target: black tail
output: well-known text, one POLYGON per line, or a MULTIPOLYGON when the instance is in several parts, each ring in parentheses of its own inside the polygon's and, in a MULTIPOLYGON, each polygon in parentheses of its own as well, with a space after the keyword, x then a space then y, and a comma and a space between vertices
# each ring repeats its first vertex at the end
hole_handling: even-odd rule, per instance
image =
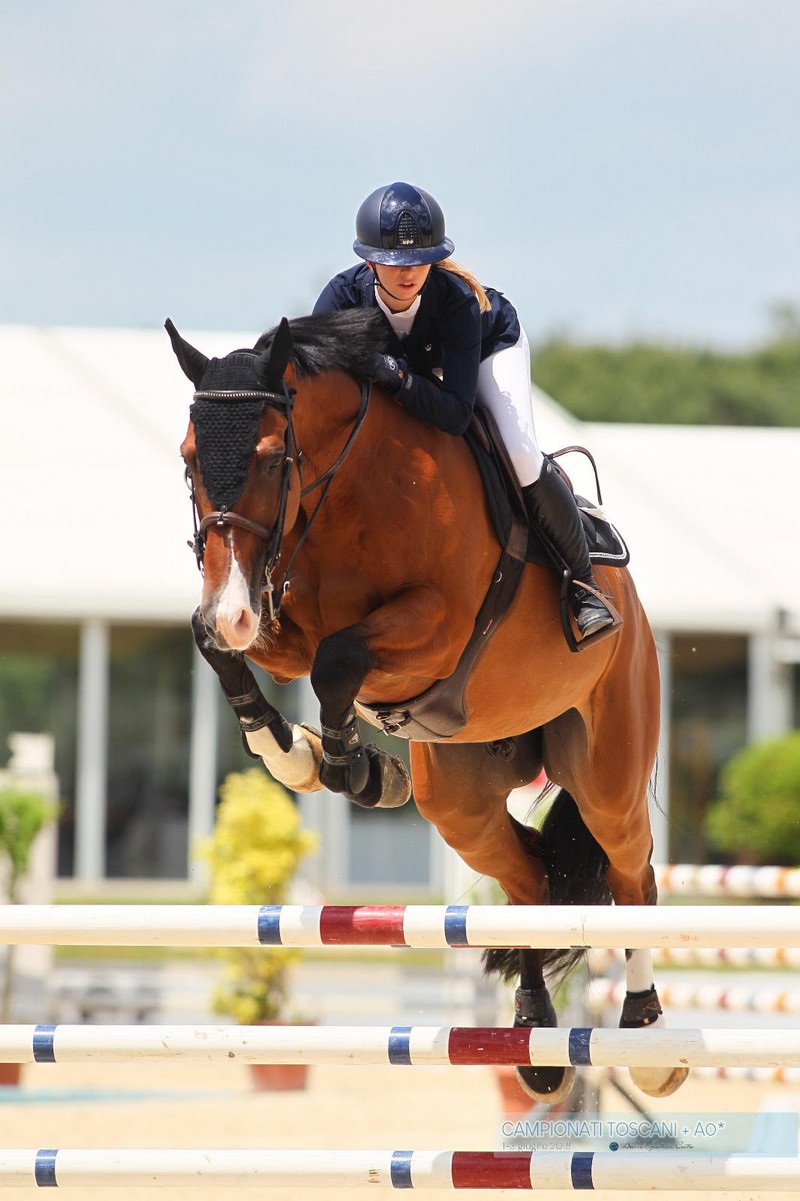
MULTIPOLYGON (((519 824, 518 833, 532 854, 544 861, 550 884, 550 905, 595 905, 611 903, 611 894, 605 882, 605 873, 608 866, 608 858, 584 823, 574 799, 568 792, 561 790, 549 809, 539 833, 519 824)), ((555 948, 544 951, 544 970, 555 987, 587 953, 584 948, 555 948)), ((519 949, 490 949, 483 954, 485 972, 499 974, 503 980, 512 981, 519 973, 519 949)))

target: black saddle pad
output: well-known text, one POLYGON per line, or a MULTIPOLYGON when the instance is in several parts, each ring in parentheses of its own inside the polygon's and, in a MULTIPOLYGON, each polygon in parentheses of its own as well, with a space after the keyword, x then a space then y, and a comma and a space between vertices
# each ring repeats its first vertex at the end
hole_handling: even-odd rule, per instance
MULTIPOLYGON (((527 525, 527 519, 493 445, 489 445, 470 428, 465 436, 481 475, 488 506, 498 539, 503 548, 507 545, 512 519, 515 514, 527 525)), ((576 498, 584 525, 591 559, 593 563, 618 567, 627 566, 630 556, 627 546, 616 527, 606 519, 597 506, 590 501, 576 494, 576 498)), ((542 565, 550 565, 552 561, 535 529, 528 526, 526 561, 542 565)))

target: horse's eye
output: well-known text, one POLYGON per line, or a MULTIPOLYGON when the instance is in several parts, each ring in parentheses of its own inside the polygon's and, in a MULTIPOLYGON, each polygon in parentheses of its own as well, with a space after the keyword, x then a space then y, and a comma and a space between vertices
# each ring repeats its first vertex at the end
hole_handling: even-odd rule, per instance
POLYGON ((285 457, 281 451, 274 451, 265 456, 262 462, 262 470, 268 475, 273 475, 278 472, 282 465, 285 457))

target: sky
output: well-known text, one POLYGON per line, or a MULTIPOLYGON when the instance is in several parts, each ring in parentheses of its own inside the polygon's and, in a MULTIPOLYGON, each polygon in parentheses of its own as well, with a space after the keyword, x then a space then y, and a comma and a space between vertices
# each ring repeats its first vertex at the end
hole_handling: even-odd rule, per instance
POLYGON ((746 349, 767 337, 774 304, 800 304, 800 3, 793 0, 249 0, 0 0, 0 324, 158 327, 170 315, 181 329, 259 332, 281 318, 308 312, 328 278, 353 263, 354 212, 374 188, 402 178, 430 191, 442 206, 459 261, 512 299, 533 343, 554 335, 613 342, 649 339, 746 349))

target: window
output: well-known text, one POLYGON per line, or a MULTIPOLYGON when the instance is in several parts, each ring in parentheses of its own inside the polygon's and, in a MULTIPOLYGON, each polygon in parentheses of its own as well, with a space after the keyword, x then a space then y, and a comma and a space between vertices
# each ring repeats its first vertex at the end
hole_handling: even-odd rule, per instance
POLYGON ((107 874, 109 878, 187 878, 187 835, 192 666, 192 639, 190 629, 113 626, 110 638, 108 772, 106 848, 107 874))
POLYGON ((709 860, 703 824, 706 808, 715 795, 720 768, 747 742, 747 641, 745 637, 699 633, 692 635, 675 635, 672 640, 669 855, 672 862, 704 863, 709 860))
POLYGON ((76 730, 79 630, 77 624, 64 624, 0 622, 0 760, 4 765, 9 759, 8 736, 14 733, 47 733, 53 737, 55 749, 55 770, 59 780, 61 808, 58 843, 58 870, 60 875, 72 875, 74 860, 74 813, 76 758, 76 730))

